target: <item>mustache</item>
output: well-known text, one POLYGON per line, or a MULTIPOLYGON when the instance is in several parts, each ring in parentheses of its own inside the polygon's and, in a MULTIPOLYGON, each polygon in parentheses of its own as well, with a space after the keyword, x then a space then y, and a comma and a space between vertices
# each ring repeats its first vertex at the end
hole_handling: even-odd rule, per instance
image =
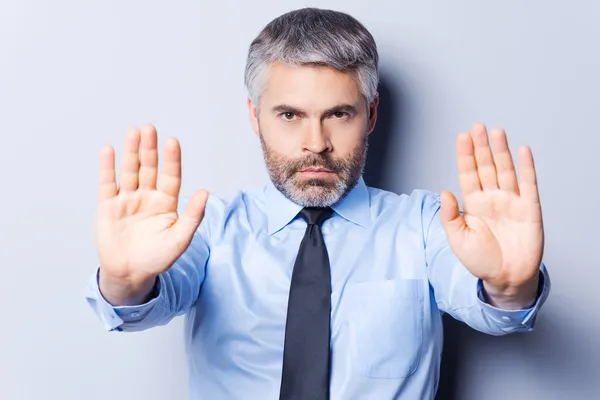
POLYGON ((334 173, 338 173, 344 170, 346 166, 345 162, 341 160, 336 160, 328 156, 321 154, 311 154, 311 155, 299 160, 289 161, 286 167, 287 173, 287 177, 290 178, 297 172, 306 168, 317 167, 326 168, 334 173))

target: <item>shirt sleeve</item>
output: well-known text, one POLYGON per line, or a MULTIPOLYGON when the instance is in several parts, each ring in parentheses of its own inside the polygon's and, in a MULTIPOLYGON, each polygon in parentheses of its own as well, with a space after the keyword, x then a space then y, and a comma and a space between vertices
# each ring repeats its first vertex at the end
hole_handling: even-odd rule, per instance
POLYGON ((536 301, 532 307, 519 310, 504 310, 490 305, 486 300, 482 281, 470 273, 455 255, 448 241, 439 216, 441 204, 440 196, 426 191, 422 201, 422 215, 427 273, 439 310, 447 313, 477 330, 492 335, 500 335, 516 332, 524 332, 533 330, 538 312, 548 297, 551 286, 550 278, 544 262, 540 266, 540 284, 536 301))
MULTIPOLYGON (((98 281, 99 267, 94 271, 85 288, 85 298, 88 303, 102 323, 105 329, 111 331, 139 331, 166 324, 174 318, 187 312, 196 302, 205 274, 206 265, 210 254, 210 250, 203 221, 195 233, 189 246, 184 252, 167 271, 159 275, 154 290, 155 296, 143 304, 131 306, 113 306, 106 301, 99 289, 98 281)), ((182 203, 181 208, 187 204, 187 198, 182 203)))

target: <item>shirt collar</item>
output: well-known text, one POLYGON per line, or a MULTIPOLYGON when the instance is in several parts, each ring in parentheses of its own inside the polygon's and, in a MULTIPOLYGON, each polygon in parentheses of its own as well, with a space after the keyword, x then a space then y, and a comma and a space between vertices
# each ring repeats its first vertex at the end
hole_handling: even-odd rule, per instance
MULTIPOLYGON (((368 189, 362 176, 353 189, 346 196, 331 207, 336 213, 345 219, 358 225, 363 227, 367 227, 371 224, 370 203, 370 199, 368 189)), ((271 235, 280 230, 296 217, 303 207, 293 202, 287 198, 270 182, 266 190, 266 203, 268 215, 268 234, 271 235)))

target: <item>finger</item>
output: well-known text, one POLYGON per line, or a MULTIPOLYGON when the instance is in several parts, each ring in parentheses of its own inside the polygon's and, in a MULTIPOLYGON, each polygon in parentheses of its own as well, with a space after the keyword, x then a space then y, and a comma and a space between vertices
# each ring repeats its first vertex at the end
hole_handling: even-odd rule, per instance
POLYGON ((165 144, 165 158, 164 165, 159 184, 159 190, 163 191, 166 194, 178 198, 181 184, 181 151, 179 143, 175 138, 168 138, 165 144))
POLYGON ((443 191, 441 195, 441 205, 440 216, 442 224, 446 232, 448 239, 452 246, 459 245, 463 239, 467 228, 468 228, 465 220, 463 216, 460 212, 458 202, 455 196, 450 191, 443 191))
POLYGON ((519 166, 520 172, 520 190, 521 196, 535 203, 539 203, 539 191, 537 183, 537 179, 533 156, 531 150, 528 146, 521 146, 518 151, 519 166))
POLYGON ((115 156, 113 146, 107 145, 102 148, 100 156, 99 190, 99 200, 105 200, 111 198, 117 195, 117 189, 115 167, 115 156))
POLYGON ((141 128, 140 158, 139 181, 139 188, 148 189, 156 189, 156 185, 158 169, 157 132, 153 125, 146 125, 141 128))
POLYGON ((457 156, 458 168, 459 182, 463 198, 472 193, 481 190, 481 188, 476 163, 474 156, 474 147, 472 138, 469 133, 463 132, 457 137, 457 156))
POLYGON ((139 130, 135 128, 131 128, 126 134, 125 138, 124 151, 119 182, 119 191, 133 191, 137 190, 138 186, 139 162, 139 154, 140 134, 139 130))
POLYGON ((494 129, 490 134, 497 172, 498 185, 500 189, 510 191, 519 194, 519 190, 516 172, 512 156, 510 152, 505 131, 502 129, 494 129))
POLYGON ((498 189, 497 174, 496 167, 489 143, 485 125, 479 123, 474 125, 472 129, 472 134, 475 151, 475 158, 480 182, 483 190, 489 190, 498 189))
POLYGON ((208 198, 208 192, 202 190, 195 193, 191 198, 184 212, 177 221, 173 227, 175 229, 177 241, 182 251, 186 249, 190 243, 194 233, 197 229, 204 217, 205 209, 208 198))

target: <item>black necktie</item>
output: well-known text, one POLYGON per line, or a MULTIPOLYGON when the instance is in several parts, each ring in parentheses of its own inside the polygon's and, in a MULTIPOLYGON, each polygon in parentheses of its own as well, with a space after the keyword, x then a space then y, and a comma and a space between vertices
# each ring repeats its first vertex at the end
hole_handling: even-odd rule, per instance
POLYGON ((283 365, 280 400, 329 400, 330 309, 331 281, 329 258, 320 227, 323 222, 332 215, 333 209, 328 208, 304 208, 299 215, 308 223, 294 266, 291 282, 288 304, 283 361, 283 365))

